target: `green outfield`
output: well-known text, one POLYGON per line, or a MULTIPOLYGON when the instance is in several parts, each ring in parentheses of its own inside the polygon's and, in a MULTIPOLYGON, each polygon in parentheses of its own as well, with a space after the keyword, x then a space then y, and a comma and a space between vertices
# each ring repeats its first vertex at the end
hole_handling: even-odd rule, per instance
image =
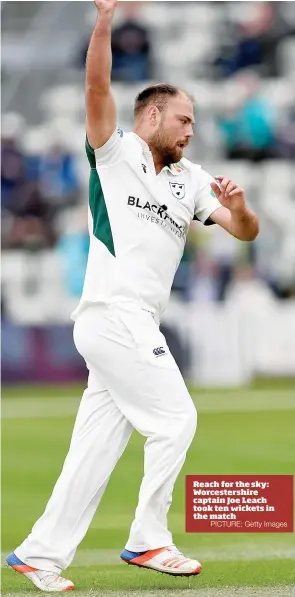
MULTIPOLYGON (((137 496, 143 472, 143 439, 135 432, 126 450, 113 474, 97 513, 86 537, 78 549, 74 562, 64 575, 75 583, 77 594, 88 596, 148 596, 245 597, 294 596, 295 575, 294 555, 294 536, 290 534, 223 533, 219 534, 186 534, 184 528, 184 474, 293 474, 295 449, 294 384, 275 383, 259 384, 250 389, 222 391, 194 391, 193 396, 199 412, 198 431, 191 447, 184 467, 176 483, 169 519, 169 525, 176 544, 185 554, 201 560, 204 572, 197 578, 174 578, 129 566, 120 561, 119 555, 126 542, 137 502, 137 496)), ((38 516, 42 513, 67 451, 81 389, 77 387, 35 388, 3 389, 2 415, 2 559, 24 539, 38 516)), ((18 596, 38 592, 31 583, 13 571, 2 567, 2 594, 18 596)))

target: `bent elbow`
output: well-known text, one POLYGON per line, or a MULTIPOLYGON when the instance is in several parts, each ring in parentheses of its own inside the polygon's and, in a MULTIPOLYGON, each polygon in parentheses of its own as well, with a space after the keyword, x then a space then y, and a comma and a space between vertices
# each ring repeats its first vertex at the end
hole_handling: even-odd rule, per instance
POLYGON ((256 239, 259 233, 259 221, 257 217, 255 223, 255 224, 251 239, 249 240, 253 240, 252 241, 256 239))
POLYGON ((259 233, 259 225, 258 218, 252 226, 250 230, 248 230, 243 239, 240 240, 242 240, 250 242, 255 240, 257 237, 259 233))

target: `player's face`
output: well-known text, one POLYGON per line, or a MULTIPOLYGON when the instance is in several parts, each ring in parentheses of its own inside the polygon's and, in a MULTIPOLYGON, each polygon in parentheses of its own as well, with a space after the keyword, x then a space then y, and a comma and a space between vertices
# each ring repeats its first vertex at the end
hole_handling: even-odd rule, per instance
POLYGON ((161 114, 159 125, 151 140, 151 144, 157 152, 163 164, 167 165, 178 162, 183 156, 184 149, 188 144, 191 138, 194 134, 193 128, 194 122, 193 106, 191 100, 181 93, 178 96, 169 100, 165 109, 161 114))

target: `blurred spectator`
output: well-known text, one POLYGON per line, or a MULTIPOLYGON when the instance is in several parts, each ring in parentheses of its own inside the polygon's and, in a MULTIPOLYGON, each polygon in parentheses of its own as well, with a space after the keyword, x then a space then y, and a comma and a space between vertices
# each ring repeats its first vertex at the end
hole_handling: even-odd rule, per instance
POLYGON ((237 268, 232 282, 228 288, 226 293, 225 298, 227 304, 232 304, 248 311, 254 310, 254 311, 258 312, 273 306, 276 300, 275 296, 267 283, 262 278, 258 276, 254 269, 250 266, 237 268))
POLYGON ((187 237, 183 255, 173 281, 172 290, 173 292, 178 294, 184 301, 189 299, 190 286, 191 282, 192 270, 192 264, 195 259, 195 240, 194 238, 195 234, 193 230, 189 230, 188 236, 187 237))
POLYGON ((220 115, 218 119, 218 123, 224 142, 227 159, 247 159, 254 162, 258 162, 264 159, 273 158, 278 156, 275 133, 275 117, 271 106, 266 98, 261 97, 260 92, 260 78, 253 72, 250 72, 237 75, 237 80, 241 94, 241 98, 234 98, 234 104, 229 109, 227 114, 220 115))
POLYGON ((210 256, 200 252, 198 255, 196 260, 193 264, 193 274, 191 279, 190 298, 191 301, 202 302, 213 302, 218 300, 218 287, 217 282, 218 266, 210 256))
POLYGON ((150 67, 150 48, 149 33, 146 27, 138 18, 138 11, 139 7, 137 2, 128 2, 123 3, 124 9, 124 21, 118 26, 113 29, 112 36, 112 55, 113 59, 112 66, 112 79, 115 81, 122 81, 131 83, 141 81, 145 81, 151 78, 150 67))
POLYGON ((79 198, 80 186, 77 171, 76 160, 75 156, 65 149, 58 143, 54 142, 48 149, 45 155, 40 156, 38 170, 38 175, 40 188, 46 199, 58 209, 77 204, 79 198))
POLYGON ((215 277, 216 293, 216 301, 223 301, 225 296, 226 290, 232 279, 235 268, 240 256, 241 246, 237 240, 226 232, 219 226, 214 226, 210 232, 210 240, 209 244, 210 256, 214 262, 216 267, 215 277))
MULTIPOLYGON (((150 45, 149 32, 138 14, 140 9, 140 3, 135 1, 131 2, 120 2, 122 20, 117 26, 113 25, 112 38, 112 81, 122 81, 126 83, 131 83, 149 80, 152 76, 150 58, 150 45)), ((77 65, 84 68, 89 44, 88 38, 77 60, 77 65)), ((119 10, 117 15, 120 15, 119 10)))
POLYGON ((24 178, 25 174, 25 158, 19 144, 19 139, 23 130, 23 121, 19 115, 10 113, 5 115, 2 122, 1 139, 1 200, 2 208, 9 208, 14 191, 20 185, 24 178))
POLYGON ((241 21, 237 14, 233 29, 228 31, 226 44, 219 49, 219 54, 215 61, 215 65, 220 76, 225 77, 233 75, 242 69, 246 69, 252 67, 258 67, 261 74, 267 77, 274 77, 279 76, 280 70, 279 58, 277 50, 281 40, 288 35, 294 34, 294 28, 281 16, 277 2, 253 2, 248 4, 248 13, 241 21), (233 39, 233 43, 227 39, 233 39))
POLYGON ((1 146, 1 155, 2 159, 1 168, 2 223, 2 247, 7 248, 33 248, 53 246, 55 239, 52 211, 40 190, 37 183, 28 180, 26 168, 26 160, 20 147, 20 140, 22 136, 24 125, 23 119, 14 114, 6 114, 3 119, 1 146))
POLYGON ((54 228, 53 213, 52 209, 42 195, 38 187, 35 183, 22 179, 19 184, 14 190, 8 210, 10 217, 6 214, 6 225, 4 228, 7 232, 2 236, 2 241, 4 248, 37 248, 52 247, 55 243, 56 237, 54 228), (9 222, 7 226, 7 218, 9 222))

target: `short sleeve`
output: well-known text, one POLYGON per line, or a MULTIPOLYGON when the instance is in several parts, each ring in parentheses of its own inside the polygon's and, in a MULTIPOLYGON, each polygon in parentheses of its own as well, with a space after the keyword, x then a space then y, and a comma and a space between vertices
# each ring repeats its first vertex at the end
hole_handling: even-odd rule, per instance
POLYGON ((195 198, 195 215, 194 220, 199 220, 205 225, 215 224, 210 219, 210 215, 217 209, 222 206, 221 205, 213 191, 210 185, 211 182, 216 182, 214 178, 204 170, 200 169, 198 173, 199 181, 197 192, 195 198))
POLYGON ((96 165, 105 165, 105 166, 117 163, 123 158, 123 142, 122 144, 124 134, 121 128, 116 128, 116 129, 111 136, 104 145, 99 148, 94 150, 89 144, 89 143, 86 137, 86 151, 88 159, 92 167, 96 167, 96 165))

